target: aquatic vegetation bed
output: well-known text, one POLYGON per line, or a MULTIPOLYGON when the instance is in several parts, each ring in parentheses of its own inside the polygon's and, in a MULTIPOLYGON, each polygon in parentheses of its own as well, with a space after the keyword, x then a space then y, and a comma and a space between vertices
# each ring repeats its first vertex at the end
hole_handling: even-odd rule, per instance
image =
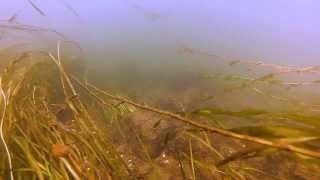
MULTIPOLYGON (((7 24, 1 24, 0 28, 29 33, 52 33, 59 37, 56 55, 42 48, 16 52, 15 56, 1 73, 1 133, 0 178, 5 179, 167 179, 290 179, 296 178, 319 179, 319 156, 319 114, 313 112, 320 106, 303 102, 292 101, 289 97, 285 98, 278 94, 274 95, 263 91, 265 86, 282 86, 293 88, 301 86, 319 84, 317 80, 302 82, 288 82, 277 78, 281 74, 317 72, 319 67, 295 68, 249 61, 232 61, 226 64, 233 68, 238 65, 246 65, 276 69, 275 73, 269 72, 258 77, 245 77, 237 75, 220 74, 212 75, 201 75, 201 78, 208 80, 218 80, 227 93, 249 89, 260 95, 284 104, 293 110, 276 112, 265 109, 249 108, 237 110, 213 106, 202 107, 196 105, 190 109, 180 108, 164 110, 142 103, 130 99, 98 88, 73 74, 80 74, 72 70, 77 64, 61 53, 60 43, 78 44, 68 40, 60 33, 53 30, 11 22, 7 24), (227 123, 228 119, 233 122, 243 122, 238 124, 227 123), (262 119, 263 123, 256 123, 262 119)), ((184 47, 184 52, 210 56, 216 56, 210 53, 184 47)), ((29 1, 40 14, 45 14, 36 5, 29 1)), ((205 101, 216 97, 208 96, 200 101, 205 101)))
POLYGON ((318 149, 310 142, 319 140, 319 132, 310 128, 293 127, 281 125, 257 125, 229 128, 225 126, 223 121, 219 121, 219 117, 230 118, 250 119, 271 117, 277 120, 285 118, 312 126, 319 127, 317 116, 289 112, 285 113, 275 113, 258 109, 247 109, 239 111, 233 111, 216 108, 199 108, 189 112, 182 112, 173 113, 149 106, 99 89, 91 84, 83 82, 75 76, 68 72, 59 54, 55 57, 52 53, 36 52, 26 52, 16 57, 4 70, 1 76, 1 85, 3 96, 1 103, 3 118, 3 133, 5 141, 2 145, 7 148, 9 155, 3 150, 0 169, 2 178, 7 178, 13 175, 15 179, 171 179, 209 179, 213 177, 217 179, 242 179, 262 177, 268 179, 281 179, 307 175, 309 179, 317 179, 319 175, 312 173, 319 170, 318 159, 318 149), (268 172, 267 165, 257 169, 255 163, 279 163, 271 157, 284 157, 284 167, 294 167, 298 170, 284 174, 268 172), (42 60, 31 63, 23 63, 32 54, 42 55, 42 60), (280 150, 293 151, 296 155, 283 152, 280 150))
MULTIPOLYGON (((81 177, 109 177, 113 176, 122 177, 127 177, 128 173, 125 166, 120 160, 111 142, 108 138, 106 129, 100 126, 98 128, 96 123, 86 107, 78 97, 70 95, 64 83, 61 87, 59 80, 59 70, 52 61, 45 62, 41 61, 28 67, 19 68, 18 62, 13 62, 7 67, 2 75, 2 87, 7 101, 2 100, 2 105, 6 105, 4 121, 4 134, 11 156, 12 168, 13 173, 17 179, 35 178, 40 179, 68 179, 72 177, 78 179, 81 177), (72 119, 66 118, 68 113, 72 115, 72 119), (64 96, 62 101, 60 95, 64 96)), ((1 155, 1 171, 4 177, 9 177, 10 170, 7 163, 9 158, 1 155)))

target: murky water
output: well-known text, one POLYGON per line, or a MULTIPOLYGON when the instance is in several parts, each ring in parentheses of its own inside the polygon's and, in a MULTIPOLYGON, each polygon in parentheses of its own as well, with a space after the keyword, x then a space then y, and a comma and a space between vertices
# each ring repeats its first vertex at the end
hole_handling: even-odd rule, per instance
POLYGON ((235 2, 219 1, 142 1, 134 0, 81 2, 70 0, 43 1, 29 0, 3 3, 0 14, 0 20, 1 114, 0 179, 188 179, 319 179, 320 137, 319 131, 320 123, 319 85, 318 44, 317 2, 279 1, 260 2, 252 1, 235 2))

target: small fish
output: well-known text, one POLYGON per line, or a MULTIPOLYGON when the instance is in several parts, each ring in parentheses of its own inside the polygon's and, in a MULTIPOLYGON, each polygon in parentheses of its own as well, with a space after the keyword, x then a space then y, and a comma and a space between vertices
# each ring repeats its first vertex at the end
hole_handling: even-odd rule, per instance
POLYGON ((167 147, 165 146, 167 145, 170 138, 170 132, 168 132, 168 134, 167 132, 163 141, 163 147, 167 147))
POLYGON ((10 23, 14 22, 17 18, 18 14, 15 14, 11 16, 8 20, 9 24, 10 23))
POLYGON ((117 108, 121 105, 125 103, 126 102, 122 101, 114 105, 115 108, 117 108))
POLYGON ((271 74, 268 74, 256 79, 258 81, 264 81, 269 80, 274 78, 274 74, 273 73, 269 73, 271 74))
POLYGON ((205 101, 209 101, 214 99, 216 97, 212 95, 209 96, 205 97, 204 97, 200 100, 205 101))
POLYGON ((153 125, 153 129, 155 129, 161 124, 162 120, 161 118, 160 120, 159 120, 153 125))
POLYGON ((236 61, 231 61, 229 64, 229 66, 232 66, 241 62, 240 60, 234 60, 236 61))

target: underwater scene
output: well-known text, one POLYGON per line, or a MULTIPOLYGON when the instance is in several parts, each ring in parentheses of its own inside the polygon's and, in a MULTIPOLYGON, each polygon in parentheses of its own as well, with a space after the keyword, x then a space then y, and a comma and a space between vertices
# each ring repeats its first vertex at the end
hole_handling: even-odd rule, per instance
POLYGON ((90 1, 76 0, 9 0, 0 2, 0 180, 198 180, 320 180, 320 22, 320 1, 281 0, 258 1, 254 0, 233 1, 211 0, 94 0, 90 1))

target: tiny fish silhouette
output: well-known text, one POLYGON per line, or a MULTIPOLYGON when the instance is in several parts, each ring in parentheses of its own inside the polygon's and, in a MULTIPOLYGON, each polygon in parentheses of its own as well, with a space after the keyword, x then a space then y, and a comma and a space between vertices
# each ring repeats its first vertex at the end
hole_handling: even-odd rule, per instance
POLYGON ((18 14, 15 14, 11 16, 8 20, 9 24, 10 23, 14 22, 17 18, 18 14))

